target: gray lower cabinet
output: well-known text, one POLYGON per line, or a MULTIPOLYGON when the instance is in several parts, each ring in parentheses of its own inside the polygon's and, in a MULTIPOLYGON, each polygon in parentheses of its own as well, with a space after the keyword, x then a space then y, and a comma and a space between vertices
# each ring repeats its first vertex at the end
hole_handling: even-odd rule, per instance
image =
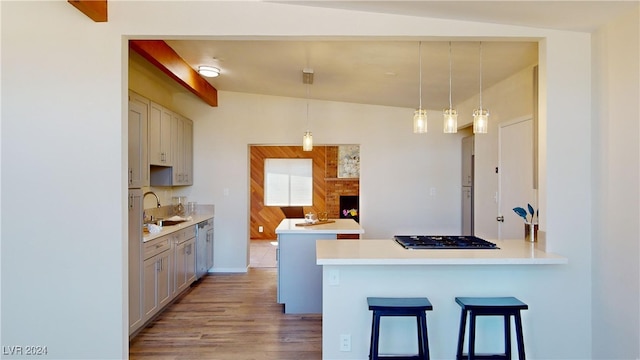
POLYGON ((175 285, 174 287, 176 295, 180 293, 191 285, 196 280, 195 272, 196 268, 195 254, 196 256, 195 245, 195 237, 188 238, 188 240, 176 243, 175 258, 174 280, 175 285))
MULTIPOLYGON (((142 244, 140 224, 138 247, 134 246, 134 242, 130 241, 129 248, 129 301, 130 325, 129 332, 130 336, 138 330, 188 287, 196 280, 196 255, 195 242, 196 226, 190 226, 146 242, 142 244)), ((142 194, 132 191, 134 194, 132 199, 140 198, 140 207, 142 194)))
POLYGON ((141 189, 130 189, 128 201, 128 220, 129 224, 128 243, 128 257, 129 269, 128 276, 129 282, 128 286, 129 310, 129 334, 131 334, 141 327, 143 323, 142 288, 142 197, 142 193, 141 189))
POLYGON ((171 282, 173 273, 172 268, 170 234, 148 242, 144 244, 144 249, 145 259, 143 263, 143 299, 144 321, 146 321, 153 317, 162 307, 170 302, 172 294, 171 282))

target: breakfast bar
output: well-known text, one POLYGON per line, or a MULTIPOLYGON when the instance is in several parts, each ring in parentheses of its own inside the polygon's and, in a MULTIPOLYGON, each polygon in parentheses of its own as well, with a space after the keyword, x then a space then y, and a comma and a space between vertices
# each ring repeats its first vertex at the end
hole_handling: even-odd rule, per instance
POLYGON ((284 305, 284 312, 289 314, 322 313, 322 267, 316 264, 316 239, 331 239, 330 242, 352 242, 353 240, 336 241, 337 235, 342 234, 360 235, 364 233, 362 227, 352 219, 335 219, 309 224, 303 219, 284 219, 275 230, 278 237, 277 259, 278 263, 277 302, 284 305))
MULTIPOLYGON (((427 314, 431 359, 455 359, 460 315, 460 308, 453 299, 458 296, 488 297, 493 296, 514 296, 529 304, 529 310, 523 313, 524 340, 528 358, 553 358, 554 344, 573 340, 564 332, 561 314, 571 308, 565 282, 568 258, 541 250, 537 244, 518 240, 491 240, 497 247, 488 249, 407 249, 392 239, 331 242, 319 239, 316 244, 317 264, 322 266, 323 326, 323 359, 367 359, 370 339, 371 314, 367 306, 367 297, 429 297, 434 309, 427 314), (343 342, 346 337, 350 340, 347 348, 343 342)), ((417 345, 415 323, 409 318, 398 317, 385 320, 381 325, 381 332, 388 332, 380 341, 380 354, 416 354, 417 345)), ((482 329, 476 343, 476 349, 482 353, 495 352, 503 349, 502 320, 490 317, 477 324, 482 329)))

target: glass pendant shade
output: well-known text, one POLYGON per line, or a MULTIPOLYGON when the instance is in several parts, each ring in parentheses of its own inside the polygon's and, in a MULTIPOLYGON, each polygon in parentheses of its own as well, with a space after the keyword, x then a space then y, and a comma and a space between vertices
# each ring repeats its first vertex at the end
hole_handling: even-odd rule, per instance
POLYGON ((426 110, 421 108, 415 110, 413 120, 413 132, 416 133, 426 133, 427 131, 427 117, 426 110))
POLYGON ((457 111, 454 109, 449 108, 451 109, 445 109, 443 113, 444 118, 443 127, 443 132, 446 133, 457 133, 457 111))
POLYGON ((489 112, 485 109, 482 108, 474 110, 473 117, 474 118, 473 123, 473 130, 474 134, 484 134, 488 132, 488 122, 489 112))
POLYGON ((480 72, 479 85, 480 83, 479 92, 479 99, 480 104, 478 109, 474 110, 473 115, 473 134, 486 134, 488 131, 488 121, 489 113, 487 109, 483 109, 482 102, 482 42, 480 42, 479 50, 480 52, 480 72))
POLYGON ((306 131, 304 134, 303 139, 303 151, 312 151, 313 149, 313 139, 312 134, 310 131, 306 131))

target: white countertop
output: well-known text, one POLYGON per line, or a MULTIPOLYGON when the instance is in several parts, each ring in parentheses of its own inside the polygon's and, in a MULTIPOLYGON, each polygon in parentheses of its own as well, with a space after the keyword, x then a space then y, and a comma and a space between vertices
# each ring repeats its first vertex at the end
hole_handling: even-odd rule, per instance
POLYGON ((282 221, 275 230, 276 234, 309 234, 314 233, 323 234, 321 233, 330 234, 363 234, 364 230, 354 219, 329 219, 335 222, 332 222, 323 224, 319 224, 311 226, 297 226, 294 224, 304 223, 304 219, 283 219, 282 221))
POLYGON ((198 211, 198 213, 191 216, 191 220, 180 223, 175 225, 169 226, 163 226, 161 231, 155 234, 143 233, 143 243, 160 237, 166 235, 173 233, 173 232, 181 230, 190 226, 193 226, 200 222, 205 221, 214 217, 214 213, 212 209, 211 211, 198 211))
POLYGON ((404 248, 391 239, 373 240, 360 240, 339 241, 331 240, 317 240, 316 245, 317 265, 465 265, 532 264, 568 264, 568 259, 564 257, 537 249, 535 243, 531 243, 520 240, 489 240, 497 245, 501 249, 484 249, 480 250, 460 249, 431 249, 409 250, 404 248))

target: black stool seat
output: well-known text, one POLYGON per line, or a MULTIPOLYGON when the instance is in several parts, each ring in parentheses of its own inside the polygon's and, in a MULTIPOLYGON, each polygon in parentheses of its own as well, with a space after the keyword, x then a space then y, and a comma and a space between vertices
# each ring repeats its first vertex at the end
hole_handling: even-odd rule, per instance
POLYGON ((512 359, 511 354, 510 316, 514 316, 516 331, 518 354, 519 360, 525 360, 525 356, 521 317, 520 311, 528 309, 528 305, 514 297, 456 297, 455 301, 460 305, 462 309, 456 359, 461 360, 466 359, 470 360, 477 359, 512 359), (505 354, 475 354, 475 325, 477 316, 504 316, 504 330, 505 354), (465 336, 467 312, 470 315, 468 353, 463 354, 463 347, 465 336))
POLYGON ((367 297, 368 309, 373 311, 371 338, 369 357, 371 360, 384 359, 415 359, 430 360, 429 353, 426 315, 425 311, 429 311, 433 309, 432 305, 427 297, 415 298, 393 298, 367 297), (380 356, 378 352, 379 350, 379 340, 380 320, 381 316, 412 316, 416 317, 417 324, 418 344, 418 355, 414 356, 380 356))

